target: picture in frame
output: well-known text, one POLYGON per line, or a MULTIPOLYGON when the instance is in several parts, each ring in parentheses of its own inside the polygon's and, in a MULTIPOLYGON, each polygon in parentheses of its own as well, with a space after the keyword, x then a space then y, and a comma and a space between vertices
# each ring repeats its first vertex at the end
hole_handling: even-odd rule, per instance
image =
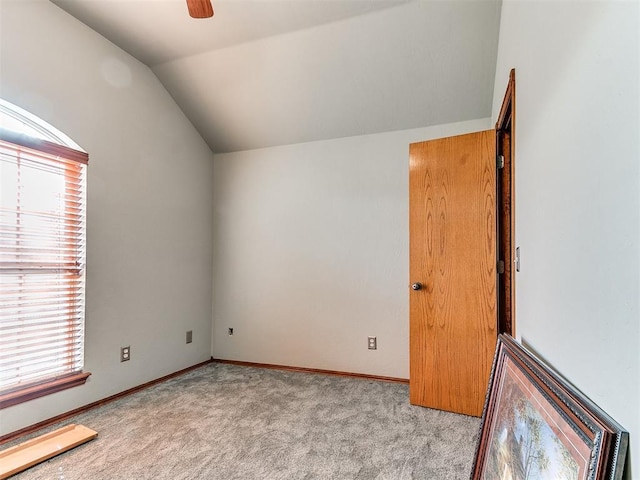
POLYGON ((621 480, 623 472, 628 442, 628 433, 606 413, 544 363, 508 335, 499 335, 490 381, 483 413, 471 480, 621 480))

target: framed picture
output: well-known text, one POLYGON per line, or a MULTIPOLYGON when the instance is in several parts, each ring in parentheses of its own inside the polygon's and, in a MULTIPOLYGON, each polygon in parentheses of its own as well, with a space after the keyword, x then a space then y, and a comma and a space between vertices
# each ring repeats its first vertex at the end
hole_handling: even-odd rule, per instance
POLYGON ((471 480, 540 480, 544 479, 563 480, 621 480, 623 471, 628 443, 628 433, 608 415, 560 376, 509 336, 499 335, 495 357, 484 409, 474 464, 471 474, 471 480))

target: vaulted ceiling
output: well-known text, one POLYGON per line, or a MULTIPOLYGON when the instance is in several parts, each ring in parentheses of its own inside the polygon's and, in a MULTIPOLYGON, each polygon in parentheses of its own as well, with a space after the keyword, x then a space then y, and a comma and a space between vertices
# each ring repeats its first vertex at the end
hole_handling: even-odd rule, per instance
POLYGON ((155 73, 215 153, 428 126, 490 116, 500 20, 500 0, 213 0, 215 15, 212 19, 190 19, 184 0, 50 0, 149 66, 155 73))

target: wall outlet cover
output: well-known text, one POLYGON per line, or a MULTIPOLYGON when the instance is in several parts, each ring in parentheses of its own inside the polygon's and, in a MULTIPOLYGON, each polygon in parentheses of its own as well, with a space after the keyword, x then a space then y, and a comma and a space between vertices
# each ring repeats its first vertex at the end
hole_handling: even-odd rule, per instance
POLYGON ((120 361, 122 362, 129 361, 130 359, 130 346, 125 346, 127 347, 121 347, 120 361))

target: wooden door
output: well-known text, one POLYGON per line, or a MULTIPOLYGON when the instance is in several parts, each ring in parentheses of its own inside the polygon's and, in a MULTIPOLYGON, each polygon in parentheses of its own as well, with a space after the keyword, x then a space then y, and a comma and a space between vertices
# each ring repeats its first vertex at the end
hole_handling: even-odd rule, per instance
POLYGON ((410 400, 412 404, 475 416, 481 416, 493 358, 497 335, 496 290, 496 182, 496 139, 494 130, 411 144, 410 149, 410 349, 410 400))

